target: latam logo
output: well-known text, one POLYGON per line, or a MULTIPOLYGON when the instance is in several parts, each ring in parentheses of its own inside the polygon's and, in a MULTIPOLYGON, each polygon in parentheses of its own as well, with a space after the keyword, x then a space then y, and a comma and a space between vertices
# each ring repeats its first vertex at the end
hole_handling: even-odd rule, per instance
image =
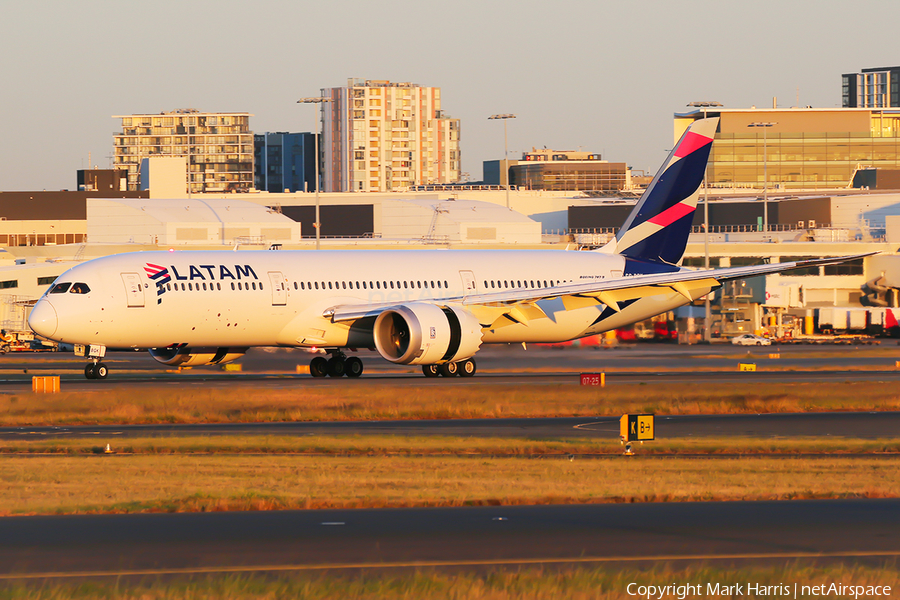
POLYGON ((173 264, 168 267, 151 263, 146 263, 144 268, 150 280, 154 281, 157 288, 158 304, 161 304, 162 296, 167 290, 166 285, 173 280, 178 281, 220 281, 228 279, 239 281, 245 279, 259 279, 252 267, 248 265, 234 265, 232 269, 224 265, 188 265, 187 274, 181 274, 173 264))
POLYGON ((170 282, 171 278, 167 268, 162 266, 150 263, 146 263, 144 268, 147 273, 149 278, 156 283, 157 290, 158 304, 161 304, 162 300, 162 296, 166 290, 165 284, 170 282))

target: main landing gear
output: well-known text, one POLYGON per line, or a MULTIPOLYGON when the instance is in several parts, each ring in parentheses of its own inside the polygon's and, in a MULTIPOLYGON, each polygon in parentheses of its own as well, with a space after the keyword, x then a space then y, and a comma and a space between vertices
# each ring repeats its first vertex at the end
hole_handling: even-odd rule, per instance
POLYGON ((87 364, 84 370, 85 377, 88 379, 106 379, 109 372, 108 367, 102 362, 97 361, 87 364))
POLYGON ((476 362, 470 358, 462 361, 439 364, 423 365, 422 368, 423 374, 427 377, 436 377, 440 376, 447 377, 452 377, 458 375, 462 377, 472 377, 476 372, 476 362))
POLYGON ((357 378, 363 373, 363 363, 359 358, 354 356, 348 358, 344 353, 339 350, 330 351, 331 358, 327 358, 320 356, 314 357, 310 363, 310 374, 314 377, 323 377, 328 376, 337 378, 345 375, 351 378, 357 378))

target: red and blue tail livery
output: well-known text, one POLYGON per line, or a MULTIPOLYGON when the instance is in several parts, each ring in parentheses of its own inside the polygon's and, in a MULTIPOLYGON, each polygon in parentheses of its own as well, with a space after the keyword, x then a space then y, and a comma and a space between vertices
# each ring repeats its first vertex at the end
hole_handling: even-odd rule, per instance
POLYGON ((681 260, 689 236, 708 159, 718 122, 718 117, 695 121, 685 132, 618 233, 614 251, 628 258, 674 265, 681 260))

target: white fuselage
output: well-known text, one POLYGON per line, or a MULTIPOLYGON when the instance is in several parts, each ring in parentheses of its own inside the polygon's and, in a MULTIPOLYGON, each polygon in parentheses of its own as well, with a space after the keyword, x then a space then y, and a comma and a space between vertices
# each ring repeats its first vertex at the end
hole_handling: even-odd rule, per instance
MULTIPOLYGON (((326 309, 340 305, 427 302, 463 305, 464 296, 525 289, 539 289, 570 282, 585 282, 623 277, 624 257, 604 253, 537 250, 394 250, 386 251, 183 251, 130 253, 101 258, 73 267, 56 281, 87 284, 88 293, 47 293, 34 309, 32 321, 38 333, 62 342, 110 347, 159 348, 180 345, 199 347, 304 346, 311 347, 371 347, 371 326, 333 321, 322 314, 326 309)), ((600 323, 596 322, 606 307, 598 305, 566 310, 560 298, 537 302, 546 317, 484 330, 483 342, 557 342, 590 335, 642 320, 687 303, 682 295, 662 291, 659 295, 642 298, 600 323)))

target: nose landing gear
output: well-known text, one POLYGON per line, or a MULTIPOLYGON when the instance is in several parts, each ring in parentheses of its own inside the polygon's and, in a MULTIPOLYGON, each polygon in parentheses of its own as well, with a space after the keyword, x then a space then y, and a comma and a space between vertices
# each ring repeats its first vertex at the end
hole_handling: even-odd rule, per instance
POLYGON ((109 373, 109 369, 105 364, 101 362, 106 352, 106 347, 102 345, 91 345, 89 346, 75 345, 75 355, 88 358, 92 361, 85 366, 84 372, 86 379, 106 379, 109 373))
POLYGON ((108 367, 103 363, 98 361, 87 364, 84 370, 85 377, 88 379, 106 379, 108 375, 108 367))

